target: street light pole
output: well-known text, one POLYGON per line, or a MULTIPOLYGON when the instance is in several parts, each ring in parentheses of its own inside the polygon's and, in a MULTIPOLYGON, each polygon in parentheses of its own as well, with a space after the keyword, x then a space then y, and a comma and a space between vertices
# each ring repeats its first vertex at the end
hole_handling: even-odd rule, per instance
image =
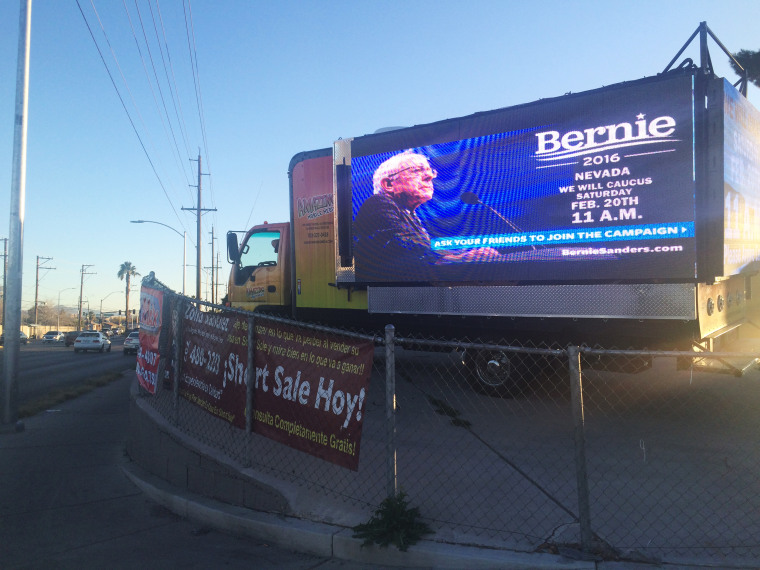
POLYGON ((57 329, 60 333, 60 301, 61 293, 68 290, 76 289, 76 287, 71 287, 59 291, 58 295, 57 314, 57 329))
POLYGON ((110 293, 100 300, 100 319, 101 331, 102 333, 103 319, 103 301, 109 297, 110 295, 121 292, 122 291, 118 290, 110 293))
POLYGON ((182 285, 182 294, 185 295, 186 287, 186 250, 187 232, 180 233, 179 231, 172 227, 166 224, 157 221, 147 220, 133 220, 129 223, 151 223, 160 225, 165 227, 173 231, 179 235, 183 237, 183 262, 182 285))
POLYGON ((23 225, 25 212, 27 127, 28 121, 28 95, 31 29, 31 10, 32 0, 27 0, 21 3, 19 23, 18 61, 17 63, 12 175, 10 197, 9 249, 7 263, 7 287, 4 291, 4 311, 3 326, 5 333, 5 341, 3 363, 3 376, 0 382, 0 430, 14 424, 17 430, 24 425, 18 423, 18 373, 20 338, 17 332, 21 329, 22 268, 23 262, 23 225))

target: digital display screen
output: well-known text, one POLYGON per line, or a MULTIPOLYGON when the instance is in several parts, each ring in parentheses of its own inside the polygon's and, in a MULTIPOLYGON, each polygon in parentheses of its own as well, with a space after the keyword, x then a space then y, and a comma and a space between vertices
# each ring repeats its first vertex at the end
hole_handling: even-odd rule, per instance
POLYGON ((368 283, 441 282, 587 281, 617 279, 694 279, 696 274, 694 88, 692 75, 682 75, 621 86, 355 139, 352 143, 351 170, 352 239, 356 281, 368 283))
POLYGON ((756 271, 760 260, 760 112, 756 109, 727 81, 723 80, 724 158, 724 260, 723 275, 730 275, 747 270, 756 271))

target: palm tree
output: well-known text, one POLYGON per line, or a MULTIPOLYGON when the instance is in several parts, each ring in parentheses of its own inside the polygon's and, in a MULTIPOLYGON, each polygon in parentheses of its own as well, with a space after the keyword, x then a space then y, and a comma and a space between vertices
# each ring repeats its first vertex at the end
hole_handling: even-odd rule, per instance
MULTIPOLYGON (((755 51, 743 49, 738 52, 733 54, 735 58, 747 72, 748 80, 760 88, 760 50, 755 51)), ((738 73, 739 71, 734 61, 732 59, 730 63, 734 70, 738 73)))
POLYGON ((130 261, 126 261, 120 265, 120 268, 116 276, 122 281, 126 278, 126 309, 125 314, 126 318, 125 323, 125 329, 128 328, 129 318, 129 298, 131 278, 140 275, 137 271, 135 266, 130 261))

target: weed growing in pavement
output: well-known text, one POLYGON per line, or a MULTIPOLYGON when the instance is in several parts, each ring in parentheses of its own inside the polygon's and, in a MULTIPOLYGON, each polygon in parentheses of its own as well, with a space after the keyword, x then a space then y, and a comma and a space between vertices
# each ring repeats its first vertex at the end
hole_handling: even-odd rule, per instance
POLYGON ((409 508, 405 492, 400 492, 394 496, 385 498, 368 522, 353 527, 354 532, 353 538, 364 538, 363 546, 375 543, 383 547, 393 544, 401 551, 406 551, 410 545, 416 544, 425 534, 433 533, 427 524, 420 520, 420 513, 417 507, 409 508))

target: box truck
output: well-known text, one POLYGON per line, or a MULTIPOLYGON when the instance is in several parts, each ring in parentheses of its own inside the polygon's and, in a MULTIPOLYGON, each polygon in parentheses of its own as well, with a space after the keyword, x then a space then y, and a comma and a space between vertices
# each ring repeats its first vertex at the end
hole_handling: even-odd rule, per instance
MULTIPOLYGON (((752 323, 760 255, 760 114, 731 83, 693 65, 685 65, 657 76, 452 119, 338 140, 330 147, 295 155, 289 164, 290 221, 252 226, 239 241, 236 231, 228 234, 229 279, 228 302, 234 307, 288 315, 313 322, 363 328, 394 324, 398 333, 476 339, 483 342, 504 339, 543 346, 570 343, 625 348, 707 350, 752 323), (415 183, 429 194, 416 202, 398 189, 415 183)), ((482 350, 468 356, 476 379, 495 389, 510 379, 509 355, 482 350)))

